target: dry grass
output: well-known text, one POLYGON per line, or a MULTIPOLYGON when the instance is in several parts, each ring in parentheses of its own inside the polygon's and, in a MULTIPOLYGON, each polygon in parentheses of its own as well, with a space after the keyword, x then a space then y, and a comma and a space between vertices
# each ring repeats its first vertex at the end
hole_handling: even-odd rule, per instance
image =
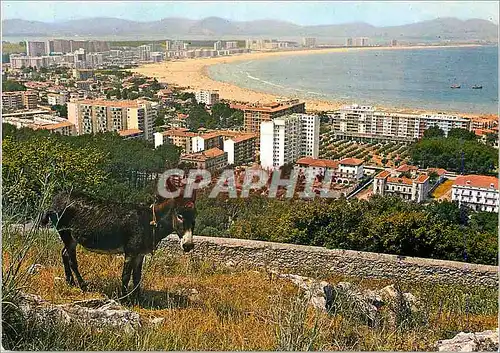
MULTIPOLYGON (((452 180, 446 180, 436 188, 432 194, 432 196, 436 199, 440 199, 446 196, 450 192, 454 181, 452 180)), ((446 197, 450 199, 452 198, 450 197, 446 197)))
MULTIPOLYGON (((345 313, 329 315, 307 308, 304 301, 294 286, 263 271, 231 269, 189 256, 175 257, 158 250, 152 258, 146 258, 143 285, 144 298, 140 305, 129 306, 147 322, 151 318, 166 318, 159 326, 145 325, 136 335, 130 336, 111 332, 92 333, 76 328, 58 327, 43 333, 25 334, 34 339, 30 346, 26 343, 18 348, 93 350, 335 350, 431 350, 436 339, 447 338, 462 330, 479 331, 496 327, 497 308, 496 291, 492 289, 464 288, 407 283, 402 286, 424 300, 428 321, 410 328, 398 329, 387 323, 371 328, 345 313)), ((119 298, 120 276, 123 256, 99 255, 80 249, 78 259, 81 272, 89 284, 89 293, 65 284, 63 267, 60 258, 61 245, 54 233, 46 233, 32 250, 23 270, 35 262, 44 265, 38 273, 29 277, 25 291, 42 296, 55 304, 106 296, 112 298, 119 298)), ((336 276, 327 279, 332 283, 348 279, 363 288, 381 288, 393 282, 386 280, 371 280, 336 276)), ((4 269, 8 266, 11 253, 3 249, 4 269)))

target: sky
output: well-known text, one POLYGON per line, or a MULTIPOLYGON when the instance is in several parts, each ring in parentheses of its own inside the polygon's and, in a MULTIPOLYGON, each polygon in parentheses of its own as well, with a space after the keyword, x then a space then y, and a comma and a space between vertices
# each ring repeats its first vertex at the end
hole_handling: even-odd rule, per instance
POLYGON ((480 18, 492 21, 498 25, 499 11, 499 1, 431 1, 425 2, 409 1, 403 2, 395 1, 341 2, 313 1, 309 2, 303 1, 298 2, 278 1, 273 2, 261 1, 203 1, 167 2, 151 1, 147 2, 129 1, 58 1, 2 1, 2 19, 22 19, 35 21, 54 22, 95 17, 112 17, 140 21, 153 21, 168 17, 183 17, 193 19, 199 19, 212 16, 241 21, 261 19, 271 19, 287 21, 302 25, 333 24, 353 22, 364 22, 377 26, 387 26, 411 23, 442 17, 456 17, 460 19, 480 18))

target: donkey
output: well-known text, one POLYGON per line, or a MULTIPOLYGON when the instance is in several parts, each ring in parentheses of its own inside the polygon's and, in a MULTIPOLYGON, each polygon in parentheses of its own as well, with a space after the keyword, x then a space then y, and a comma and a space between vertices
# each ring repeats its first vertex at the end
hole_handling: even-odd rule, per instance
MULTIPOLYGON (((142 205, 132 205, 103 203, 91 201, 86 197, 81 195, 65 193, 60 193, 54 197, 50 210, 45 213, 42 219, 42 224, 47 225, 50 221, 57 230, 64 244, 62 255, 66 280, 71 285, 75 285, 74 275, 81 290, 86 290, 87 286, 78 269, 76 251, 77 243, 93 252, 105 254, 113 254, 124 253, 125 259, 122 274, 122 296, 127 296, 130 279, 133 272, 133 295, 138 298, 140 294, 140 285, 143 261, 145 255, 153 252, 161 240, 175 231, 181 239, 180 245, 184 252, 188 252, 194 248, 193 235, 196 214, 194 204, 195 196, 189 199, 178 198, 166 199, 156 196, 158 201, 149 207, 142 205)), ((167 181, 167 189, 174 192, 175 186, 167 181)))

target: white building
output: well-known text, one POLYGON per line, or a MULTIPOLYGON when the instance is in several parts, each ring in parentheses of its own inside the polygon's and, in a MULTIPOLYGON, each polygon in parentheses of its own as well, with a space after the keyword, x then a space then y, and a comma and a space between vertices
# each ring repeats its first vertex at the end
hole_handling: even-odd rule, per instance
POLYGON ((47 44, 46 42, 34 41, 26 41, 26 44, 27 56, 31 56, 36 57, 43 56, 47 54, 48 54, 47 48, 47 44))
POLYGON ((238 47, 238 42, 236 41, 228 41, 226 42, 225 43, 225 49, 237 49, 238 47))
POLYGON ((299 113, 289 115, 277 118, 270 121, 265 121, 260 124, 260 158, 262 167, 268 169, 276 169, 286 164, 296 162, 299 158, 308 156, 313 158, 317 158, 319 153, 319 117, 314 115, 310 115, 299 113))
POLYGON ((425 174, 420 174, 413 178, 403 177, 405 176, 394 177, 390 171, 384 171, 375 176, 373 183, 373 193, 380 195, 393 195, 401 197, 405 200, 417 202, 422 202, 427 198, 429 190, 429 176, 425 174))
POLYGON ((457 201, 459 205, 464 205, 476 211, 498 212, 499 204, 498 178, 493 176, 475 175, 464 175, 456 178, 452 187, 452 201, 457 201))
POLYGON ((69 100, 69 94, 65 93, 57 93, 59 94, 53 93, 49 93, 48 95, 47 93, 48 104, 51 105, 62 105, 66 104, 69 100))
POLYGON ((349 106, 345 106, 335 111, 329 115, 333 130, 337 138, 375 139, 397 141, 413 141, 422 137, 425 130, 436 125, 444 131, 446 137, 451 128, 460 128, 469 130, 471 124, 469 119, 461 117, 443 114, 413 114, 378 110, 371 106, 362 106, 355 104, 349 106))
POLYGON ((316 38, 313 38, 309 37, 307 38, 303 38, 302 41, 302 45, 303 47, 312 48, 316 47, 316 38))
POLYGON ((142 61, 149 61, 151 58, 151 52, 152 50, 151 45, 142 45, 137 48, 139 53, 139 59, 142 61))
POLYGON ((321 174, 324 175, 328 172, 332 173, 332 181, 338 183, 342 183, 346 184, 350 182, 359 182, 359 180, 363 178, 364 174, 363 160, 352 158, 345 158, 339 161, 328 160, 324 159, 317 159, 309 157, 303 157, 298 160, 295 166, 296 170, 304 173, 308 170, 312 170, 315 175, 321 174))
POLYGON ((195 94, 195 98, 198 103, 203 103, 206 105, 211 105, 215 104, 220 101, 219 100, 219 92, 217 91, 201 90, 203 91, 197 91, 195 94))
POLYGON ((216 41, 213 46, 213 49, 217 51, 220 50, 222 50, 222 42, 220 41, 216 41))

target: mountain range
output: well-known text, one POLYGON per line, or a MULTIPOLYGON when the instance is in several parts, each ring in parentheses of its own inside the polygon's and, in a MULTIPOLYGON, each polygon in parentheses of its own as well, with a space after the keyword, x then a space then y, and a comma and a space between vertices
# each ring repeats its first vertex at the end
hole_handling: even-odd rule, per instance
POLYGON ((231 36, 235 38, 252 37, 264 37, 275 38, 308 36, 322 38, 339 38, 363 36, 372 38, 437 41, 447 40, 462 41, 477 40, 498 41, 498 25, 486 20, 480 19, 461 20, 456 18, 439 18, 432 20, 397 26, 377 27, 363 22, 327 25, 302 26, 290 22, 274 20, 233 21, 217 17, 210 17, 199 20, 195 20, 183 18, 165 18, 158 21, 142 22, 108 17, 75 20, 55 23, 50 23, 17 19, 7 19, 2 21, 3 36, 49 37, 62 36, 80 36, 84 37, 113 36, 119 37, 128 36, 143 37, 152 35, 167 38, 176 37, 180 38, 192 36, 206 39, 231 36))

